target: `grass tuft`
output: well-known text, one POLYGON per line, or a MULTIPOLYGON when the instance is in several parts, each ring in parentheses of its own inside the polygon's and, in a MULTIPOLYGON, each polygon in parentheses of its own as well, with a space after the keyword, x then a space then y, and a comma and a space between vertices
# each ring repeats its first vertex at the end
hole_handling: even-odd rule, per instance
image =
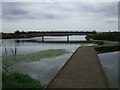
POLYGON ((6 74, 4 71, 2 74, 2 88, 44 88, 44 86, 42 86, 42 85, 39 81, 32 78, 30 76, 18 73, 16 73, 6 74))

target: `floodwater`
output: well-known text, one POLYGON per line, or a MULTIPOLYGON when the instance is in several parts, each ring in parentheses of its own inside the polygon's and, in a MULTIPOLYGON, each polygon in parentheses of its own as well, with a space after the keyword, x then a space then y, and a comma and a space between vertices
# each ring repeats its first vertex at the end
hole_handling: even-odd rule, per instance
MULTIPOLYGON (((75 44, 61 43, 42 43, 38 42, 41 41, 41 37, 34 37, 36 38, 19 39, 5 39, 1 42, 3 42, 3 52, 1 53, 5 54, 5 47, 7 50, 8 55, 12 55, 10 48, 14 49, 16 45, 17 50, 17 54, 20 55, 29 54, 27 53, 32 53, 44 50, 53 49, 65 49, 68 53, 59 56, 54 58, 46 58, 42 59, 39 61, 25 62, 21 62, 13 66, 14 68, 10 71, 15 72, 19 72, 27 74, 31 76, 36 79, 40 80, 45 85, 49 83, 53 77, 57 74, 60 69, 70 57, 77 48, 81 46, 91 46, 95 44, 90 43, 88 44, 84 43, 80 44, 80 43, 75 44)), ((66 41, 66 37, 64 36, 57 37, 53 37, 47 36, 46 38, 45 36, 45 41, 66 41)), ((80 40, 81 41, 85 40, 85 36, 70 36, 70 39, 71 41, 78 40, 76 41, 80 40)))
MULTIPOLYGON (((16 45, 17 49, 17 54, 21 54, 20 55, 24 54, 37 52, 42 50, 55 49, 63 49, 74 52, 75 49, 80 46, 86 46, 86 45, 90 46, 94 44, 84 44, 86 43, 78 44, 70 44, 60 43, 62 44, 58 43, 40 43, 39 41, 43 40, 40 38, 42 37, 34 37, 36 38, 31 38, 23 39, 25 38, 21 39, 4 39, 2 40, 3 48, 3 52, 2 52, 4 55, 5 51, 4 49, 6 48, 8 53, 8 55, 12 55, 12 53, 10 49, 11 47, 13 50, 16 45)), ((50 36, 46 36, 45 39, 45 41, 61 41, 59 40, 63 41, 66 41, 66 37, 65 36, 55 37, 50 36)), ((70 36, 70 40, 72 41, 77 40, 81 40, 79 41, 84 40, 85 40, 85 36, 70 36)))
POLYGON ((117 88, 119 86, 118 83, 118 61, 120 57, 119 54, 120 54, 120 50, 119 52, 112 52, 108 53, 98 54, 100 60, 103 67, 105 71, 105 73, 107 77, 109 84, 110 88, 111 87, 117 88))

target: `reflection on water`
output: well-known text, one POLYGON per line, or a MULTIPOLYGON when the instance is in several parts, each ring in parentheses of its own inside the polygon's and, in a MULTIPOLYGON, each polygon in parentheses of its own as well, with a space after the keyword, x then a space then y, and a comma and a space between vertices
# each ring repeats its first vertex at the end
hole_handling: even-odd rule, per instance
POLYGON ((65 63, 72 54, 72 52, 67 53, 69 54, 62 55, 58 57, 54 58, 49 58, 43 59, 39 61, 27 62, 22 62, 14 66, 16 68, 12 71, 15 71, 23 73, 28 74, 34 78, 39 80, 42 82, 40 83, 47 84, 50 82, 50 81, 56 74, 65 63))
MULTIPOLYGON (((10 43, 8 44, 10 45, 14 45, 16 43, 39 43, 43 40, 42 39, 41 37, 35 37, 33 38, 28 38, 14 39, 3 39, 3 43, 6 44, 10 43)), ((45 36, 44 39, 44 41, 67 41, 67 37, 65 36, 45 36)), ((73 41, 86 41, 85 36, 86 35, 81 35, 83 36, 72 36, 68 37, 71 38, 68 40, 73 41)))
MULTIPOLYGON (((15 45, 17 48, 17 54, 21 54, 32 53, 37 52, 42 50, 53 49, 64 49, 72 51, 76 49, 77 47, 82 46, 88 45, 90 46, 94 44, 88 43, 90 44, 81 43, 83 44, 76 43, 78 44, 67 44, 63 43, 65 44, 61 43, 38 43, 40 39, 41 41, 41 37, 36 37, 34 38, 29 38, 25 39, 27 38, 19 39, 5 39, 1 42, 3 42, 3 55, 5 52, 4 48, 5 49, 6 47, 8 54, 8 55, 12 55, 12 53, 10 49, 11 48, 14 50, 15 45)), ((53 38, 56 40, 60 40, 64 39, 63 40, 67 37, 62 36, 58 38, 60 39, 57 38, 59 37, 52 37, 48 36, 50 37, 47 36, 47 40, 49 37, 49 39, 54 41, 53 38)), ((71 39, 78 40, 76 39, 81 40, 85 40, 85 36, 71 36, 71 39)))
MULTIPOLYGON (((46 41, 67 41, 67 36, 45 36, 44 39, 46 41)), ((85 39, 85 35, 76 35, 78 36, 73 35, 71 36, 69 36, 69 40, 72 41, 80 41, 83 40, 81 41, 85 40, 83 41, 87 40, 85 39)), ((37 39, 37 41, 42 41, 41 37, 40 37, 38 38, 37 39)), ((34 40, 36 40, 36 37, 35 39, 33 37, 33 41, 34 40)))
POLYGON ((107 76, 109 84, 111 87, 118 87, 118 59, 119 61, 118 53, 120 53, 120 52, 110 52, 112 53, 108 53, 98 54, 99 57, 102 65, 103 65, 103 67, 105 70, 105 72, 107 76))

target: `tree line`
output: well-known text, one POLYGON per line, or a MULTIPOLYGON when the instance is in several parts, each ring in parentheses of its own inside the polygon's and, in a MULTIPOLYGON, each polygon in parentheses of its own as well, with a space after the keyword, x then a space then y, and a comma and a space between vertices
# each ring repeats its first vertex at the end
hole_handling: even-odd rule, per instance
POLYGON ((97 40, 105 40, 112 41, 116 41, 120 42, 120 32, 100 32, 102 33, 98 33, 91 35, 87 35, 86 38, 88 40, 92 39, 97 40))

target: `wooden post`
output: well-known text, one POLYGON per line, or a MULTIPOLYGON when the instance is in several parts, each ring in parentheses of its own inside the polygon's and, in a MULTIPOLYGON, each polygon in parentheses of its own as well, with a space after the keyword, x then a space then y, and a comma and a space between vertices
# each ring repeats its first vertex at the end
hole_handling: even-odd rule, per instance
POLYGON ((69 42, 69 34, 67 37, 67 42, 69 42))
POLYGON ((44 36, 42 36, 42 42, 44 42, 44 36))

